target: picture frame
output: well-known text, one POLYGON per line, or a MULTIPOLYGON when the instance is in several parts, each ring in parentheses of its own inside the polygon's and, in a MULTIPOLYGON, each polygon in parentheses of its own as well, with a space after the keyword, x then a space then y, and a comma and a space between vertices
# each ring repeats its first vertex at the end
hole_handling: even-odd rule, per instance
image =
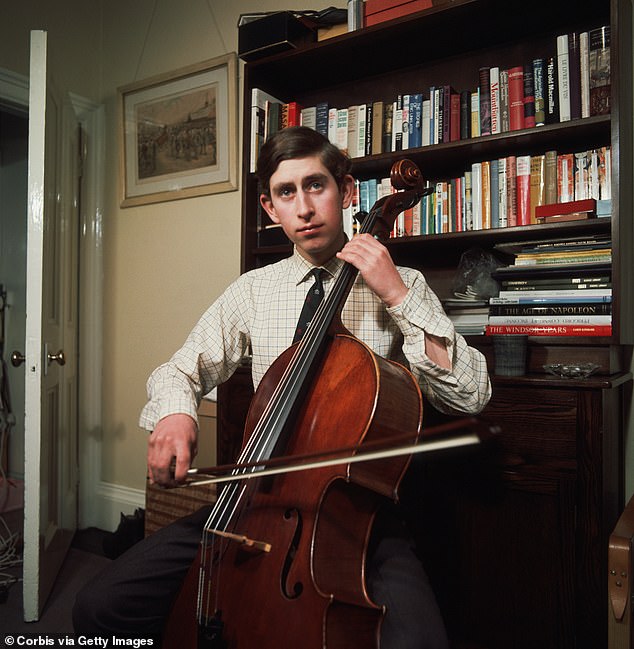
POLYGON ((233 52, 206 61, 120 87, 118 93, 120 132, 120 175, 121 207, 129 207, 237 190, 237 55, 233 52))

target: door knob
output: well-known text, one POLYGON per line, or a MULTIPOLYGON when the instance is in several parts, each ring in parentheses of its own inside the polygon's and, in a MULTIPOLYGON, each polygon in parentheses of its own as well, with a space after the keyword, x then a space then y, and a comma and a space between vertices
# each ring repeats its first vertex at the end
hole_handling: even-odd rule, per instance
POLYGON ((49 365, 53 362, 57 362, 61 366, 65 365, 66 360, 64 354, 63 350, 59 350, 56 354, 47 353, 47 357, 49 365))
POLYGON ((15 351, 11 354, 10 361, 11 359, 11 364, 15 367, 19 367, 25 360, 25 356, 21 353, 17 351, 15 351))

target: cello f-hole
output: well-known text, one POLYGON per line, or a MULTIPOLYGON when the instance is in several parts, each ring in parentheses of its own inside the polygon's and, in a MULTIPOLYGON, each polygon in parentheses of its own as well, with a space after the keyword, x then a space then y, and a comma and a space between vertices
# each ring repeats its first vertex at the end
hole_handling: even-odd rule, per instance
POLYGON ((291 585, 289 582, 289 577, 295 558, 300 541, 303 529, 303 524, 300 512, 296 509, 289 509, 284 512, 284 520, 295 520, 295 531, 284 560, 283 568, 280 574, 281 578, 281 589, 287 599, 295 599, 299 597, 303 591, 304 587, 301 581, 297 581, 291 585))

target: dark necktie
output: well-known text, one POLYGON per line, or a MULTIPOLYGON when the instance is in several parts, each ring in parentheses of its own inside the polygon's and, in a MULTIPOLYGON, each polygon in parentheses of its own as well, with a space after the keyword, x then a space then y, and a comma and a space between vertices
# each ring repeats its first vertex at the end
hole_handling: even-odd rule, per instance
POLYGON ((308 291, 298 322, 293 342, 299 341, 302 337, 315 314, 318 307, 323 298, 324 290, 322 280, 322 275, 323 269, 315 268, 311 271, 316 280, 308 291))

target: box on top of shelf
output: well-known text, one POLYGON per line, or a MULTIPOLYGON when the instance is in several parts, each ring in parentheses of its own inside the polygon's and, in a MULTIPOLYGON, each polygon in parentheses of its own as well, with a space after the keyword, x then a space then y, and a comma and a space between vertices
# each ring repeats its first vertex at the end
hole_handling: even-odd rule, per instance
POLYGON ((273 13, 239 25, 238 44, 238 56, 245 61, 250 61, 287 50, 300 48, 316 41, 317 37, 316 31, 289 11, 282 11, 273 13))
POLYGON ((432 0, 366 0, 365 5, 365 26, 370 26, 396 18, 427 9, 431 8, 433 4, 432 0))

